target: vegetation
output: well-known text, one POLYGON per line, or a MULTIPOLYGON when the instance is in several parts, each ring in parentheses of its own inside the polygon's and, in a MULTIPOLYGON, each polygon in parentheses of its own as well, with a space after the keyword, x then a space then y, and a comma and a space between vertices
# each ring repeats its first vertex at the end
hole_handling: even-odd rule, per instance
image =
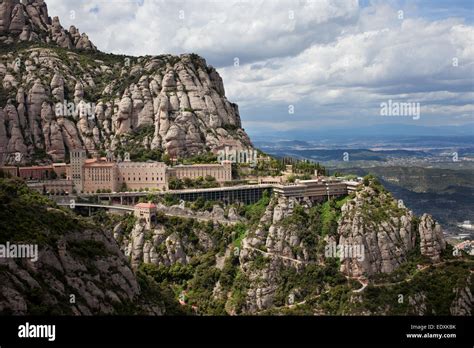
POLYGON ((245 206, 241 208, 241 215, 244 215, 247 220, 248 220, 250 225, 254 225, 259 221, 266 209, 270 202, 270 196, 268 192, 269 191, 265 191, 262 198, 257 202, 253 204, 245 206))
POLYGON ((87 223, 66 210, 61 209, 54 203, 38 193, 29 190, 27 186, 19 179, 0 179, 0 243, 29 241, 27 243, 36 243, 40 245, 55 243, 62 235, 76 231, 90 226, 87 223))
POLYGON ((143 146, 144 138, 152 138, 154 135, 154 126, 145 126, 147 127, 136 128, 132 133, 123 135, 120 137, 120 141, 116 151, 116 155, 124 159, 127 152, 128 153, 131 161, 144 162, 149 160, 154 161, 166 161, 162 151, 157 149, 152 150, 143 146))
POLYGON ((185 158, 179 158, 178 163, 186 165, 197 164, 199 164, 218 163, 217 156, 211 152, 207 152, 203 153, 192 156, 185 158))
POLYGON ((219 184, 214 177, 210 176, 206 176, 205 178, 199 177, 193 180, 189 178, 179 179, 175 177, 170 177, 168 185, 170 190, 190 189, 197 188, 212 188, 219 187, 219 184))

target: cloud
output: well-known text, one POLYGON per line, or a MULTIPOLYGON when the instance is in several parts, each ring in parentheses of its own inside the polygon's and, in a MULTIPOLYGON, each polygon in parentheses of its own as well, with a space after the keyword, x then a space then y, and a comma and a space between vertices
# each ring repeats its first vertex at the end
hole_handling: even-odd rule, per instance
POLYGON ((79 1, 47 0, 51 15, 59 15, 64 26, 74 24, 84 31, 100 49, 109 52, 135 55, 192 52, 199 54, 218 69, 224 80, 228 98, 239 104, 244 124, 253 127, 286 127, 290 124, 300 127, 325 123, 364 123, 379 122, 380 102, 390 100, 421 102, 423 115, 419 122, 443 122, 448 125, 451 120, 473 122, 474 26, 461 16, 459 8, 466 8, 466 4, 456 0, 452 7, 419 1, 364 1, 360 4, 355 0, 273 0, 247 1, 121 0, 113 1, 97 0, 79 1), (295 112, 288 113, 291 105, 295 112))
POLYGON ((306 1, 290 0, 286 1, 256 0, 249 1, 235 0, 186 1, 182 0, 107 1, 97 0, 66 2, 62 0, 48 0, 50 12, 60 15, 63 23, 69 25, 80 21, 82 27, 102 50, 119 53, 136 55, 191 52, 203 55, 217 66, 231 65, 236 57, 243 63, 249 63, 258 60, 297 54, 312 44, 319 42, 328 42, 338 35, 344 26, 357 20, 358 7, 356 0, 310 0, 306 1), (75 12, 75 18, 70 17, 71 10, 75 12))

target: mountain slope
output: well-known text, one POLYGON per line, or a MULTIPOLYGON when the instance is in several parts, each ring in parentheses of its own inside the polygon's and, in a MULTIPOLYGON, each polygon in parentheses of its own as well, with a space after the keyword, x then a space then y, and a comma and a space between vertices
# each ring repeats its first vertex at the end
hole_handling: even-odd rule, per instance
POLYGON ((20 181, 0 178, 0 242, 1 246, 16 244, 38 245, 38 258, 37 262, 24 258, 0 257, 0 313, 19 315, 73 315, 114 314, 138 314, 155 315, 184 313, 176 306, 177 302, 158 287, 150 283, 145 276, 132 272, 128 261, 120 250, 110 230, 98 226, 98 222, 83 218, 58 207, 52 202, 30 190, 20 181))

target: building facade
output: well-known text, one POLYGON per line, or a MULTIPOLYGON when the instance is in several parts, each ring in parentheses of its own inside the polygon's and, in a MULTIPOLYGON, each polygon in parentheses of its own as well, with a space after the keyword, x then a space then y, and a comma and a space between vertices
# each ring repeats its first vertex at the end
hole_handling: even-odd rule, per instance
POLYGON ((119 162, 117 165, 118 171, 118 175, 117 177, 119 189, 125 188, 130 190, 149 189, 167 190, 167 182, 168 184, 167 175, 167 167, 165 163, 159 162, 146 162, 142 163, 138 162, 119 162))
POLYGON ((14 177, 18 177, 18 168, 14 166, 2 166, 4 167, 0 167, 0 171, 7 175, 8 176, 14 177))
POLYGON ((218 183, 223 183, 232 180, 232 161, 223 161, 222 164, 207 164, 185 165, 179 165, 174 167, 168 168, 168 172, 170 177, 174 177, 178 179, 190 178, 194 180, 200 177, 204 178, 208 176, 214 177, 218 183))
POLYGON ((49 180, 40 182, 28 183, 28 187, 42 194, 46 193, 50 195, 67 195, 72 193, 73 187, 73 182, 70 180, 60 179, 58 180, 49 180))
POLYGON ((146 226, 147 229, 151 229, 154 224, 156 224, 157 205, 156 207, 156 205, 150 202, 151 203, 140 203, 134 206, 134 216, 138 218, 139 220, 143 220, 145 222, 146 226))
POLYGON ((117 165, 115 162, 107 162, 104 158, 98 159, 86 160, 83 166, 83 191, 87 193, 94 193, 100 190, 109 190, 113 192, 117 191, 118 184, 117 165))
POLYGON ((46 180, 53 179, 53 166, 33 166, 29 167, 21 167, 18 169, 19 177, 25 180, 46 180))
POLYGON ((87 158, 86 151, 81 149, 76 150, 72 150, 70 153, 70 170, 71 180, 73 181, 74 187, 77 192, 82 192, 84 188, 83 186, 84 182, 84 170, 83 166, 87 158))
POLYGON ((65 179, 67 176, 67 169, 69 166, 65 163, 55 163, 51 166, 53 166, 53 170, 56 174, 58 178, 60 178, 65 179))

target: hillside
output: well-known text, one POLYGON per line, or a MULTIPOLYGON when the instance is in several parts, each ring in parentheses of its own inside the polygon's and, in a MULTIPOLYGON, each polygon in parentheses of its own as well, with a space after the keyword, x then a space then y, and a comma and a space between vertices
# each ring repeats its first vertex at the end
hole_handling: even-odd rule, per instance
POLYGON ((176 305, 176 301, 157 286, 148 282, 146 277, 133 273, 127 260, 120 250, 111 232, 98 225, 97 221, 83 218, 57 206, 42 196, 29 190, 22 182, 9 179, 0 179, 0 244, 4 246, 8 244, 36 244, 38 248, 38 259, 35 263, 31 259, 10 258, 0 257, 0 313, 20 315, 50 315, 137 314, 158 315, 184 313, 176 305))

